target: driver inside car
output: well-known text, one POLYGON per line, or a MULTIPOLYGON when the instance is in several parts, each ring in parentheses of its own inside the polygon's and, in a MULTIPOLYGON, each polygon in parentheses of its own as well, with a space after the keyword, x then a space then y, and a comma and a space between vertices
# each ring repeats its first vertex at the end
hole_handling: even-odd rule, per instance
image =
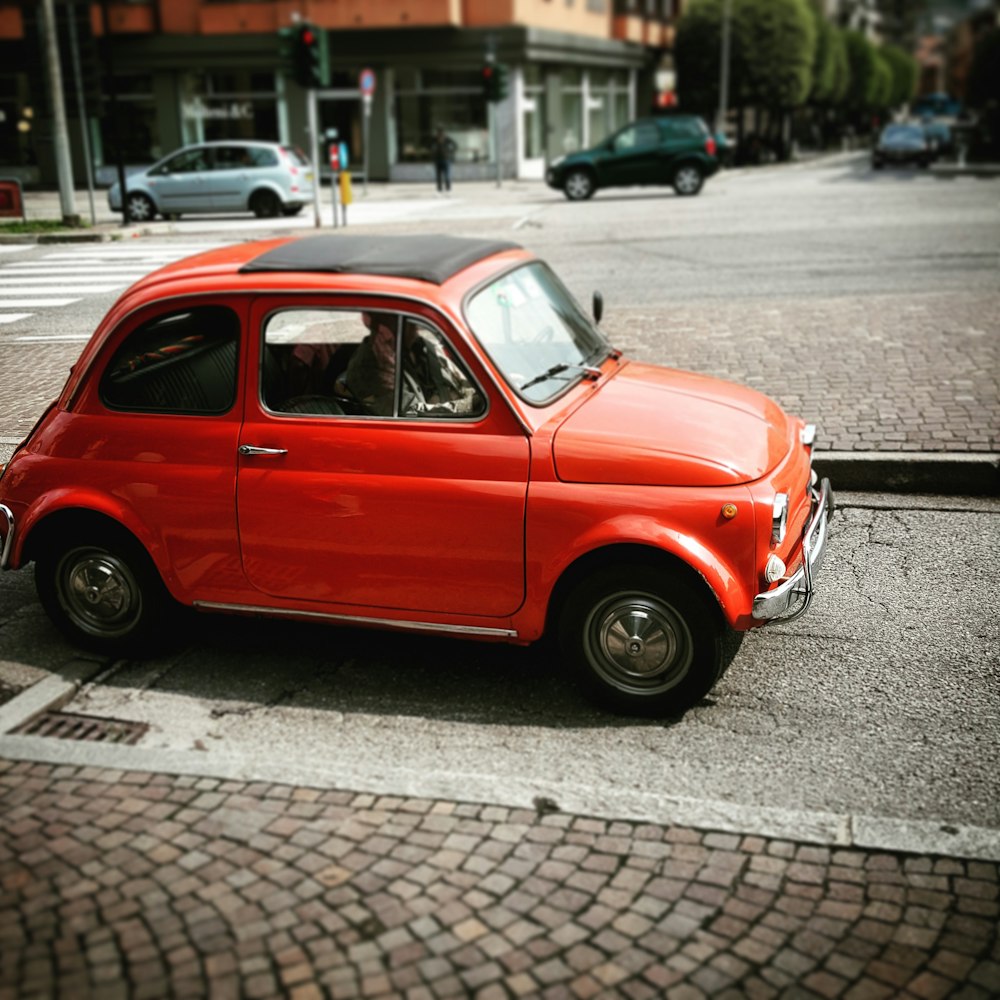
MULTIPOLYGON (((482 398, 449 355, 437 337, 408 321, 403 336, 403 381, 399 415, 474 415, 482 411, 482 398)), ((392 417, 394 409, 397 316, 383 313, 362 313, 362 319, 370 332, 352 356, 343 380, 351 394, 363 403, 368 414, 392 417)))

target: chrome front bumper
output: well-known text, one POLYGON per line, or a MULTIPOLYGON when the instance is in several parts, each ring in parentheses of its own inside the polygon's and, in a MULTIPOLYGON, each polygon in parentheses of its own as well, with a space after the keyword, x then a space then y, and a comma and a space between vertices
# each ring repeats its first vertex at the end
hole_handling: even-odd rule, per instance
POLYGON ((0 504, 0 570, 6 569, 8 566, 14 538, 15 521, 13 513, 5 504, 0 504))
POLYGON ((812 489, 813 506, 810 518, 804 529, 802 543, 803 558, 801 567, 793 576, 774 589, 757 595, 753 600, 752 617, 759 620, 781 622, 789 622, 803 615, 811 605, 814 593, 814 577, 822 566, 828 535, 828 525, 834 509, 833 495, 829 480, 824 478, 817 489, 812 489))

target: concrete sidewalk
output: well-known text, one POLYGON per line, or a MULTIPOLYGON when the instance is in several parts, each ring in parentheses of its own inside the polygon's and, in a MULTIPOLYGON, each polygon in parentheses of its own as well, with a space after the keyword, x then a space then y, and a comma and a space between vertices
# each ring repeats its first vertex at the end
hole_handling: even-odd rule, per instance
POLYGON ((435 800, 394 798, 327 789, 0 761, 0 998, 64 995, 76 998, 193 996, 390 998, 663 997, 680 1000, 707 997, 988 998, 1000 991, 997 863, 873 852, 566 814, 541 799, 533 810, 435 800))

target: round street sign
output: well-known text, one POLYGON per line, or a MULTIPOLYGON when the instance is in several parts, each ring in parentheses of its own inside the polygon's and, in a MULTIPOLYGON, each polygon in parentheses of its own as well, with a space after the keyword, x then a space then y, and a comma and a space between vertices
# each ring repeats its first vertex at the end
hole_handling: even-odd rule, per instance
POLYGON ((374 72, 371 68, 366 68, 361 71, 359 78, 359 88, 363 96, 369 96, 374 93, 376 86, 376 77, 374 72))

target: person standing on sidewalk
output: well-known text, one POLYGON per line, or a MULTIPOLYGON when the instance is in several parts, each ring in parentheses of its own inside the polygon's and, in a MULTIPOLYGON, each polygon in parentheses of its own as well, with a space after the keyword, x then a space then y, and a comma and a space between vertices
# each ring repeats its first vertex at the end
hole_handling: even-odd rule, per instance
POLYGON ((432 151, 435 167, 437 189, 439 193, 450 193, 451 181, 451 161, 456 149, 456 144, 444 131, 442 126, 437 127, 432 143, 432 151))

